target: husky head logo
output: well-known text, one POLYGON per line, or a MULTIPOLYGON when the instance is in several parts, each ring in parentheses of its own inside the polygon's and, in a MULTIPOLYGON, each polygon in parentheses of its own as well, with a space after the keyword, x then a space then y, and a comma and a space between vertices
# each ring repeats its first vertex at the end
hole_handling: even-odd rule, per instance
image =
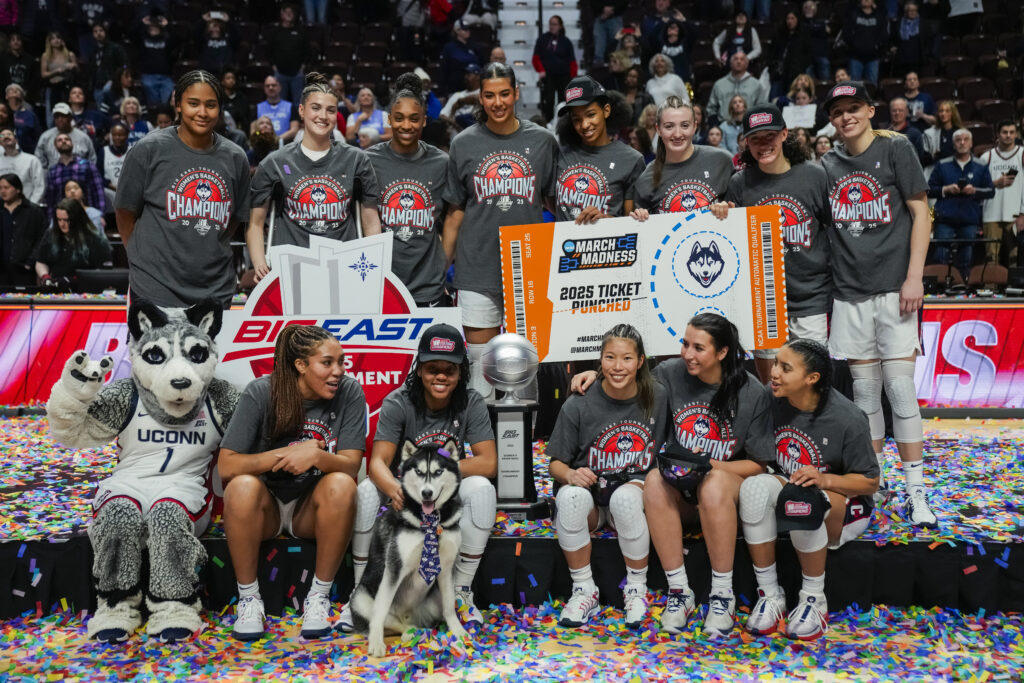
POLYGON ((617 449, 621 452, 629 452, 633 450, 634 442, 632 438, 627 434, 623 433, 617 438, 616 445, 617 449))
MULTIPOLYGON (((457 495, 460 483, 460 477, 457 457, 458 447, 450 438, 444 446, 429 445, 417 446, 411 439, 403 445, 401 453, 401 483, 406 503, 412 502, 419 506, 424 514, 433 514, 436 508, 442 508, 450 502, 458 503, 457 495)), ((403 516, 419 528, 420 520, 411 512, 403 509, 403 516)))
POLYGON ((693 433, 702 438, 706 436, 710 433, 711 429, 710 423, 707 417, 701 416, 694 421, 692 427, 693 433))
POLYGON ((583 193, 587 192, 590 186, 590 182, 586 176, 580 175, 575 180, 574 184, 577 191, 583 193))
POLYGON ((202 201, 208 201, 212 197, 213 193, 211 186, 208 182, 201 182, 197 184, 195 191, 196 196, 202 201))
POLYGON ((687 263, 691 276, 700 283, 702 287, 708 288, 721 274, 725 264, 721 256, 717 243, 712 240, 707 247, 703 247, 696 240, 687 263))
POLYGON ((406 210, 412 210, 415 206, 415 201, 411 193, 407 192, 404 192, 400 195, 399 202, 400 207, 406 210))
POLYGON ((799 445, 795 442, 791 441, 787 447, 787 455, 791 458, 796 462, 800 462, 802 459, 802 451, 799 445))
POLYGON ((505 180, 509 179, 513 174, 513 169, 510 163, 506 162, 503 162, 498 165, 497 169, 497 173, 499 177, 505 180))
POLYGON ((848 189, 847 196, 851 203, 859 203, 862 201, 863 195, 862 189, 860 185, 854 185, 848 189))
POLYGON ((318 185, 311 189, 310 197, 315 204, 320 204, 324 203, 327 199, 327 194, 325 188, 319 185, 318 185))
POLYGON ((691 211, 697 207, 697 200, 695 196, 692 192, 688 192, 681 195, 680 200, 681 205, 685 211, 691 211))

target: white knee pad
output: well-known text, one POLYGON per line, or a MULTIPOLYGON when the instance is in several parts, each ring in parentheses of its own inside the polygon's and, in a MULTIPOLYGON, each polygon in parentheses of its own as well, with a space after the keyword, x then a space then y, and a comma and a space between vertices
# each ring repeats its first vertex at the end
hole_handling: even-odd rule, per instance
POLYGON ((372 536, 372 530, 381 504, 382 494, 368 477, 357 485, 357 505, 351 544, 352 553, 355 557, 364 558, 368 557, 372 536))
POLYGON ((496 493, 494 487, 488 479, 482 476, 469 476, 461 481, 459 493, 462 504, 462 514, 460 522, 462 537, 460 550, 468 555, 483 554, 494 525, 496 516, 496 493))
POLYGON ((803 553, 810 553, 818 551, 826 547, 828 540, 828 536, 824 521, 817 529, 811 530, 790 530, 790 538, 794 549, 803 553))
POLYGON ((882 366, 880 362, 876 361, 871 363, 857 364, 850 364, 849 367, 853 381, 854 403, 868 416, 871 435, 872 440, 880 440, 884 438, 884 417, 882 413, 881 395, 882 387, 882 366))
POLYGON ((643 490, 638 486, 631 484, 622 484, 612 494, 609 501, 609 509, 622 553, 625 558, 633 560, 642 560, 648 556, 650 547, 650 538, 643 505, 643 490))
POLYGON ((469 387, 474 389, 483 396, 485 400, 493 398, 494 393, 493 386, 489 384, 483 376, 481 358, 486 344, 480 344, 466 343, 470 365, 470 376, 469 387))
POLYGON ((594 508, 593 498, 589 490, 577 486, 567 485, 560 488, 556 496, 556 504, 557 512, 555 520, 555 525, 559 546, 566 551, 573 551, 581 549, 591 541, 587 522, 589 514, 594 508))
POLYGON ((892 408, 893 416, 893 433, 897 442, 912 443, 923 441, 923 426, 914 382, 915 362, 906 360, 897 359, 882 361, 881 368, 885 390, 892 408))
POLYGON ((774 541, 777 537, 777 526, 774 511, 784 484, 772 474, 760 474, 744 479, 739 494, 739 513, 743 528, 744 539, 751 544, 759 544, 774 541))

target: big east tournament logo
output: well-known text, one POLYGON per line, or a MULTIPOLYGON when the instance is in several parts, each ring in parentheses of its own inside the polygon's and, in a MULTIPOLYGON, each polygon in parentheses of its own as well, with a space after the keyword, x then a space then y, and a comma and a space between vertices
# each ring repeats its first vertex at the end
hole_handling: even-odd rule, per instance
POLYGON ((566 212, 573 217, 578 216, 583 209, 593 206, 599 209, 603 213, 608 213, 608 207, 611 197, 608 187, 607 179, 600 171, 592 166, 583 164, 578 164, 568 168, 559 176, 557 184, 557 201, 559 206, 565 207, 566 212))
POLYGON ((496 206, 503 211, 508 211, 516 200, 522 200, 518 203, 533 204, 535 196, 535 175, 528 161, 514 152, 497 152, 486 157, 478 167, 473 179, 475 196, 478 203, 488 203, 497 198, 496 206))
POLYGON ((682 446, 691 450, 700 451, 717 460, 729 460, 735 451, 737 441, 732 436, 728 422, 719 423, 713 416, 709 405, 693 403, 675 412, 673 418, 677 442, 682 446))
POLYGON ((230 221, 232 204, 226 182, 216 173, 208 169, 200 169, 187 170, 174 184, 173 188, 166 193, 166 216, 170 222, 180 222, 184 227, 192 227, 201 235, 205 235, 212 229, 224 230, 230 221))
POLYGON ((776 459, 783 471, 790 475, 805 466, 811 466, 821 471, 826 470, 821 452, 810 437, 799 430, 787 426, 776 431, 775 439, 776 445, 776 459))
POLYGON ((625 421, 606 428, 591 445, 588 452, 588 467, 596 473, 604 474, 645 472, 649 468, 653 459, 653 442, 650 429, 636 421, 625 421))
POLYGON ((865 229, 870 229, 891 222, 890 196, 888 192, 883 192, 877 181, 867 173, 855 173, 845 177, 838 182, 830 196, 832 216, 836 229, 848 231, 854 237, 860 236, 865 229))
POLYGON ((793 250, 798 250, 802 248, 810 248, 812 244, 811 225, 811 219, 807 210, 798 200, 786 195, 777 195, 764 198, 758 203, 759 206, 772 205, 778 205, 780 209, 784 239, 787 246, 793 250))
POLYGON ((393 232, 396 239, 406 242, 415 237, 431 231, 433 227, 435 206, 432 195, 428 189, 418 182, 406 179, 391 183, 382 194, 380 204, 381 221, 384 228, 393 232))
POLYGON ((303 228, 320 235, 328 231, 329 223, 336 227, 348 218, 349 196, 341 185, 329 176, 316 176, 303 179, 291 189, 285 203, 285 207, 289 218, 303 228))
POLYGON ((687 180, 676 184, 669 189, 661 203, 660 213, 679 212, 688 212, 707 207, 713 203, 717 196, 711 187, 703 183, 693 180, 687 180))

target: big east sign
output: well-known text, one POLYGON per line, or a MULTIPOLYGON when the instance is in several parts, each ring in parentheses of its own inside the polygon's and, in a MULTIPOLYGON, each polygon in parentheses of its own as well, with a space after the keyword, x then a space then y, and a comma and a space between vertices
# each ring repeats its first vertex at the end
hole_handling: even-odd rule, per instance
POLYGON ((381 404, 386 396, 401 385, 412 366, 421 332, 435 323, 446 323, 461 329, 461 315, 457 308, 418 308, 403 283, 391 271, 392 233, 387 233, 345 243, 312 235, 309 248, 287 246, 271 249, 272 272, 257 285, 242 311, 226 311, 222 330, 217 340, 221 358, 217 375, 239 386, 272 371, 276 339, 286 326, 295 324, 318 325, 333 334, 344 347, 346 372, 362 385, 369 408, 367 453, 371 445, 381 404))

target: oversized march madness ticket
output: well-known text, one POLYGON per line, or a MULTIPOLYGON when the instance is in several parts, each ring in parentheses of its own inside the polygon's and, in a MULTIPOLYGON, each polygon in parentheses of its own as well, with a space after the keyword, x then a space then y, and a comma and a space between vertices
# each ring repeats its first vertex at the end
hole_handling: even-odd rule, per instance
POLYGON ((590 226, 567 222, 500 227, 500 233, 506 328, 523 335, 536 346, 541 362, 596 358, 604 332, 626 321, 641 331, 648 355, 678 355, 687 320, 699 312, 714 312, 726 316, 737 326, 744 348, 779 348, 787 338, 783 237, 778 206, 730 209, 727 220, 718 220, 708 212, 653 215, 643 223, 628 217, 602 220, 590 226))

